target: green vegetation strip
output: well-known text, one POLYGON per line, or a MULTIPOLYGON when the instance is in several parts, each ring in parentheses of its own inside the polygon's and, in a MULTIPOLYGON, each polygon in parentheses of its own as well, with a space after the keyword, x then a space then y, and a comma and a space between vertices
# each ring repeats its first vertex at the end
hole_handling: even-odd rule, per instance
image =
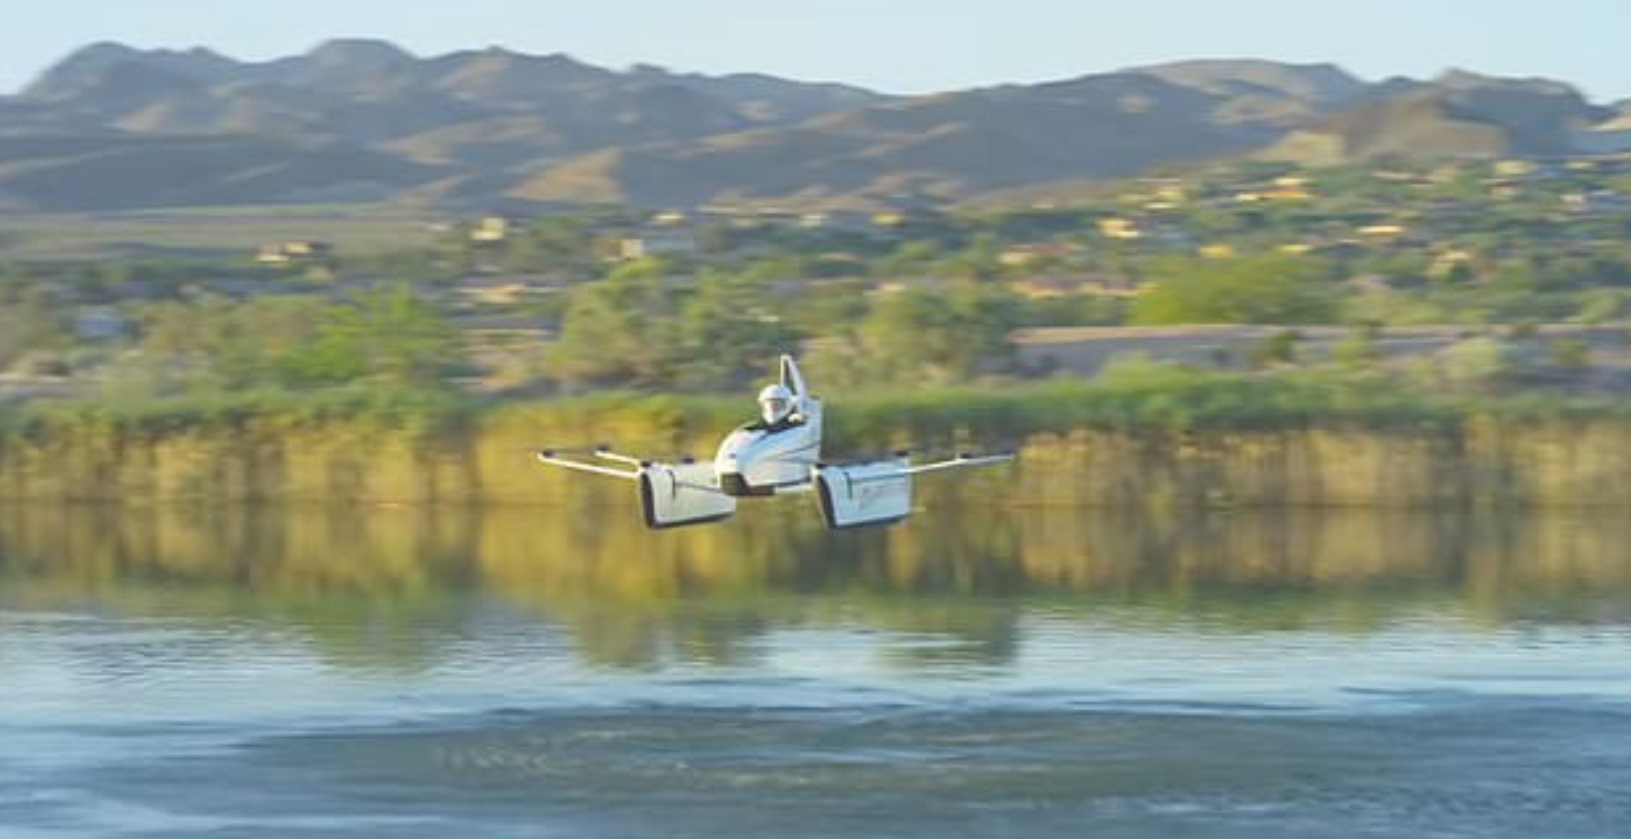
MULTIPOLYGON (((1272 376, 1191 369, 1155 363, 1122 364, 1095 381, 1063 379, 986 388, 972 385, 826 395, 829 443, 839 447, 887 443, 904 435, 910 441, 938 440, 956 432, 978 439, 1016 439, 1027 435, 1088 429, 1121 431, 1264 430, 1334 427, 1383 430, 1449 428, 1476 416, 1511 422, 1631 420, 1631 403, 1607 397, 1559 398, 1555 395, 1435 396, 1405 389, 1383 375, 1294 373, 1272 376)), ((247 424, 294 427, 349 424, 437 434, 512 411, 550 419, 557 428, 584 419, 661 434, 704 435, 748 419, 753 407, 742 398, 716 395, 656 395, 614 391, 550 400, 481 400, 439 389, 345 386, 310 392, 276 390, 222 391, 179 397, 114 400, 100 399, 47 401, 0 406, 0 438, 92 429, 146 436, 247 424)))

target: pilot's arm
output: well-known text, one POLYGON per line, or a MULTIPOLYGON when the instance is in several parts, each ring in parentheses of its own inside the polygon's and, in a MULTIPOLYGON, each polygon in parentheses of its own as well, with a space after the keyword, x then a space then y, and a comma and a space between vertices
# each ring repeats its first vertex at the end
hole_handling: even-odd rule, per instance
POLYGON ((804 416, 798 412, 794 411, 774 423, 765 426, 764 430, 768 433, 772 433, 782 431, 805 424, 806 420, 804 416))

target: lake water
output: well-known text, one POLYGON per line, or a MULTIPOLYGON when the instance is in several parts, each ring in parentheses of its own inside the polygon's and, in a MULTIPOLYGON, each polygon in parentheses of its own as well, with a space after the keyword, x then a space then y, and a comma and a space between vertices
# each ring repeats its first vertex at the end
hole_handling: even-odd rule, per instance
POLYGON ((1618 517, 1340 513, 1140 519, 1067 511, 926 511, 895 530, 831 536, 811 524, 809 510, 777 504, 707 531, 653 534, 627 525, 620 511, 228 510, 7 509, 0 512, 0 836, 8 837, 1524 837, 1631 837, 1631 524, 1618 517))

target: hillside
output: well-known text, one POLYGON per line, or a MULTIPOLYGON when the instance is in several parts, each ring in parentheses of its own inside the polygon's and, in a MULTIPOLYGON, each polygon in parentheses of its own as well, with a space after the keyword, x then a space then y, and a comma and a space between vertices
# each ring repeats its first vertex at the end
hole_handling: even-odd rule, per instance
POLYGON ((1341 108, 1363 97, 1366 84, 1332 64, 1296 65, 1249 59, 1200 59, 1139 68, 1129 71, 1150 75, 1172 84, 1193 88, 1218 97, 1211 118, 1223 124, 1255 124, 1280 128, 1291 127, 1341 108))
POLYGON ((1613 109, 1593 106, 1567 85, 1541 79, 1501 79, 1453 70, 1426 84, 1397 79, 1386 82, 1355 106, 1318 123, 1289 131, 1283 140, 1261 153, 1263 157, 1292 160, 1313 166, 1367 161, 1388 157, 1417 158, 1492 158, 1502 156, 1563 156, 1583 151, 1580 135, 1615 118, 1613 109))
MULTIPOLYGON (((950 199, 1018 186, 1059 180, 1124 176, 1163 161, 1249 150, 1261 137, 1250 129, 1220 124, 1208 118, 1209 95, 1138 74, 1114 74, 1044 85, 972 91, 886 103, 829 115, 788 127, 717 135, 701 143, 665 143, 628 150, 603 173, 627 199, 643 203, 692 203, 700 200, 771 201, 792 197, 819 204, 911 193, 950 199)), ((581 172, 582 161, 567 161, 523 185, 518 194, 531 198, 586 199, 560 178, 562 172, 581 172)))
POLYGON ((955 200, 1126 176, 1164 163, 1254 153, 1309 162, 1340 163, 1386 156, 1552 155, 1613 150, 1625 141, 1623 112, 1590 104, 1564 82, 1493 78, 1457 71, 1426 82, 1399 78, 1368 84, 1331 65, 1212 59, 1180 62, 1031 85, 1009 85, 915 97, 891 97, 844 85, 807 83, 754 74, 703 76, 643 65, 616 72, 557 55, 530 55, 494 48, 421 58, 379 40, 337 40, 296 56, 245 63, 207 50, 142 50, 107 42, 75 51, 15 96, 0 97, 0 208, 29 211, 336 200, 428 203, 466 209, 520 201, 616 201, 655 206, 729 202, 793 202, 814 206, 877 207, 908 196, 955 200))

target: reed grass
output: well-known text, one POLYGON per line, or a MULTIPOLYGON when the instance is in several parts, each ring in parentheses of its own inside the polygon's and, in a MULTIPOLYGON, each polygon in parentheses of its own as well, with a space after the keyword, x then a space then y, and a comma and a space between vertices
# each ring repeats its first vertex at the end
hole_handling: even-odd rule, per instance
MULTIPOLYGON (((1631 506, 1631 408, 1611 400, 1452 398, 1411 393, 1379 378, 1219 374, 1152 367, 1094 382, 1060 381, 1024 386, 927 389, 828 399, 826 454, 831 457, 908 448, 924 453, 1012 447, 1021 454, 1017 465, 925 482, 925 490, 994 498, 1016 506, 1098 505, 1147 507, 1505 505, 1631 506)), ((214 501, 360 503, 567 504, 614 495, 618 487, 541 468, 530 455, 536 448, 609 445, 652 458, 709 457, 723 432, 752 413, 740 397, 616 393, 529 402, 481 402, 433 391, 345 389, 313 393, 258 391, 150 401, 40 403, 0 410, 0 500, 214 501)))

